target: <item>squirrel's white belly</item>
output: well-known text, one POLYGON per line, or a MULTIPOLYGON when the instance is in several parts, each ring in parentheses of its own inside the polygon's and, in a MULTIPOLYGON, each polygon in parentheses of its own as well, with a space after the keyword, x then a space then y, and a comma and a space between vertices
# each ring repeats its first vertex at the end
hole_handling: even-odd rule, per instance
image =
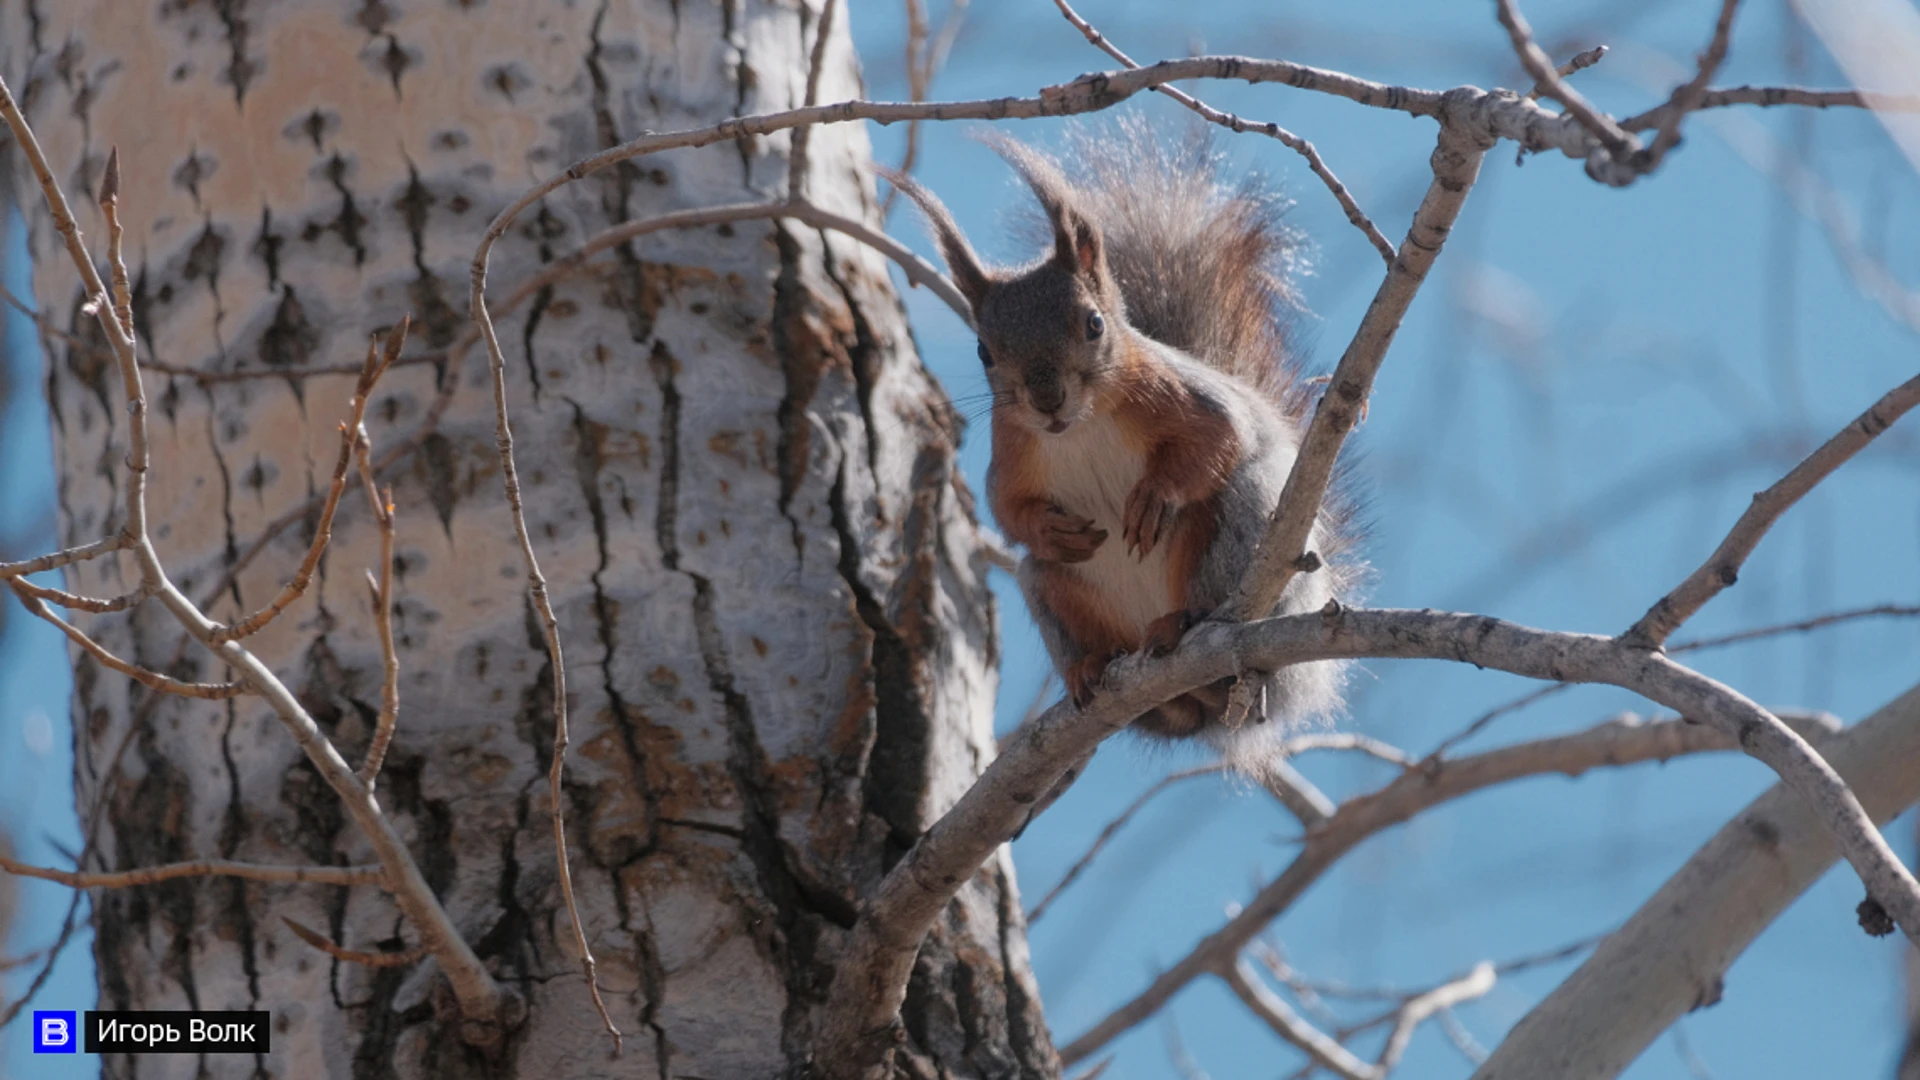
POLYGON ((1184 605, 1184 599, 1169 595, 1166 538, 1145 558, 1129 552, 1123 534, 1128 497, 1146 469, 1143 455, 1130 446, 1110 417, 1098 416, 1077 423, 1059 435, 1042 435, 1040 444, 1047 473, 1047 490, 1066 510, 1091 519, 1109 535, 1088 561, 1067 566, 1100 593, 1123 622, 1138 636, 1151 621, 1184 605))

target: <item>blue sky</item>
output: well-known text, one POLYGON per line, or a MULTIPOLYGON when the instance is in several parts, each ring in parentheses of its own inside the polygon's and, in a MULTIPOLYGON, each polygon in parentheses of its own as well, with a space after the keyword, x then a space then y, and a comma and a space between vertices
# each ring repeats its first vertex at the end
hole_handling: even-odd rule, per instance
MULTIPOLYGON (((1920 364, 1915 336, 1858 292, 1824 231, 1795 210, 1769 171, 1797 162, 1833 187, 1865 234, 1863 245, 1902 280, 1920 285, 1920 184, 1870 116, 1750 111, 1734 122, 1698 124, 1659 174, 1624 191, 1599 188, 1563 157, 1516 160, 1498 147, 1379 377, 1369 421, 1353 443, 1372 502, 1373 603, 1477 610, 1552 629, 1617 632, 1701 560, 1754 492, 1920 364)), ((1507 960, 1582 939, 1618 923, 1730 815, 1770 783, 1757 763, 1726 755, 1520 783, 1443 808, 1364 844, 1274 925, 1272 937, 1311 978, 1418 989, 1487 959, 1507 960)), ((1285 864, 1293 822, 1262 794, 1198 780, 1168 793, 1136 820, 1031 935, 1035 967, 1056 1038, 1072 1038, 1179 956, 1285 864)), ((1637 1080, 1694 1077, 1697 1062, 1719 1077, 1888 1076, 1899 1045, 1899 945, 1853 928, 1859 884, 1844 870, 1828 874, 1738 961, 1720 1005, 1690 1015, 1627 1072, 1637 1080)), ((1140 60, 1201 50, 1277 56, 1424 87, 1521 83, 1490 4, 1230 2, 1179 5, 1087 1, 1080 10, 1140 60)), ((1688 633, 1706 635, 1874 603, 1920 603, 1920 430, 1910 418, 1793 512, 1688 633)), ((63 649, 14 609, 0 638, 0 823, 33 861, 61 862, 55 843, 74 848, 63 649)), ((1920 622, 1882 620, 1700 655, 1699 666, 1768 705, 1824 708, 1852 722, 1920 679, 1920 622)), ((1196 86, 1215 105, 1280 122, 1309 138, 1396 242, 1426 182, 1433 125, 1286 88, 1196 86)), ((1663 98, 1671 69, 1703 45, 1716 3, 1535 3, 1525 10, 1557 54, 1606 43, 1614 52, 1578 83, 1602 108, 1625 115, 1663 98)), ((1313 365, 1332 366, 1379 279, 1380 261, 1295 156, 1271 141, 1245 136, 1228 144, 1237 163, 1269 174, 1298 201, 1291 218, 1314 242, 1306 344, 1313 365)), ((1044 0, 976 0, 935 97, 1017 94, 1106 65, 1044 0)), ((1114 1046, 1109 1080, 1175 1077, 1170 1032, 1213 1078, 1288 1076, 1300 1061, 1214 983, 1199 983, 1114 1046)), ((1422 753, 1490 707, 1532 688, 1521 679, 1436 663, 1373 664, 1358 672, 1347 726, 1422 753)), ((1013 849, 1028 903, 1038 900, 1118 809, 1187 757, 1119 739, 1102 749, 1089 775, 1013 849)), ((928 125, 919 171, 991 257, 1023 258, 996 223, 1023 196, 998 160, 957 126, 928 125)), ((16 527, 45 520, 51 497, 44 417, 31 395, 0 416, 0 532, 18 549, 44 544, 16 527)), ((1843 81, 1817 42, 1787 33, 1780 3, 1746 4, 1722 84, 1843 81)), ((1643 703, 1617 691, 1579 689, 1500 721, 1469 748, 1577 729, 1643 703)), ((955 397, 984 388, 966 328, 922 291, 906 294, 924 356, 955 397)), ((858 2, 851 14, 872 97, 904 97, 899 5, 858 2)), ((1023 714, 1046 676, 1020 601, 1003 579, 1003 729, 1023 714)), ((1458 1017, 1487 1046, 1571 969, 1565 962, 1508 978, 1458 1017)), ((43 943, 66 905, 65 890, 24 883, 24 919, 1 956, 43 943)), ((1322 755, 1300 767, 1337 799, 1389 780, 1377 763, 1322 755)), ((1422 1030, 1399 1076, 1465 1076, 1468 1063, 1434 1030, 1422 1030)), ((41 997, 49 1006, 84 1008, 93 998, 84 937, 41 997)), ((32 336, 10 317, 5 350, 16 374, 38 385, 32 336)), ((8 1031, 0 1070, 32 1077, 52 1074, 8 1031)), ((963 452, 977 490, 987 454, 982 419, 963 452)), ((1043 145, 1059 137, 1060 123, 1029 121, 1012 133, 1043 145)), ((897 161, 904 129, 874 129, 879 158, 897 161)), ((1186 119, 1156 98, 1128 104, 1171 126, 1186 119)), ((897 212, 890 231, 929 252, 916 221, 897 212)), ((1911 812, 1888 833, 1905 856, 1914 850, 1911 812)))

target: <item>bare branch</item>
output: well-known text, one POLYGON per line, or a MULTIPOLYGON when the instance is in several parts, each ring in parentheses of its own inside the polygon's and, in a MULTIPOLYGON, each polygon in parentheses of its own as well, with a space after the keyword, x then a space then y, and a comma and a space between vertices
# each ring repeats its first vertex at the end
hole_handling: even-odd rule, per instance
POLYGON ((1661 649, 1672 632, 1727 586, 1734 584, 1745 561, 1775 521, 1809 491, 1920 402, 1920 375, 1893 389, 1804 460, 1777 483, 1757 495, 1713 554, 1681 584, 1654 604, 1643 617, 1620 638, 1623 642, 1641 648, 1661 649))
POLYGON ((1405 769, 1418 767, 1418 761, 1404 751, 1385 742, 1362 734, 1343 732, 1316 732, 1290 737, 1281 744, 1281 753, 1288 757, 1315 751, 1344 751, 1359 752, 1405 769))
POLYGON ((1565 692, 1575 684, 1563 682, 1542 687, 1498 705, 1482 714, 1461 731, 1445 739, 1428 754, 1425 760, 1429 761, 1438 760, 1455 747, 1482 731, 1497 719, 1530 706, 1549 697, 1565 692))
MULTIPOLYGON (((1252 777, 1293 815, 1305 830, 1310 831, 1322 825, 1332 817, 1337 810, 1336 804, 1315 785, 1297 770, 1283 757, 1277 757, 1261 764, 1252 777)), ((1251 680, 1242 680, 1238 685, 1244 685, 1251 680)))
POLYGON ((1887 604, 1832 613, 1792 622, 1751 629, 1715 637, 1695 640, 1670 646, 1667 651, 1676 654, 1721 647, 1792 633, 1802 633, 1860 619, 1883 617, 1903 618, 1920 616, 1920 606, 1887 604))
POLYGON ((125 549, 131 544, 124 532, 113 536, 30 559, 9 563, 0 563, 0 578, 15 579, 24 575, 62 568, 73 563, 87 561, 125 549))
MULTIPOLYGON (((1704 90, 1692 110, 1744 105, 1763 107, 1798 106, 1822 109, 1837 107, 1863 108, 1879 112, 1920 112, 1920 97, 1849 89, 1829 90, 1787 86, 1758 87, 1745 85, 1737 87, 1704 90)), ((1663 127, 1677 110, 1672 101, 1620 121, 1621 128, 1631 131, 1649 130, 1663 127)))
POLYGON ((7 582, 28 612, 60 629, 68 638, 103 665, 157 691, 187 697, 211 700, 224 700, 249 692, 249 687, 243 682, 205 683, 183 681, 137 666, 119 658, 79 629, 53 613, 33 593, 27 583, 15 579, 7 582))
POLYGON ((1526 72, 1536 80, 1533 96, 1544 95, 1558 102, 1619 162, 1641 150, 1638 140, 1593 106, 1577 91, 1564 81, 1548 56, 1535 42, 1530 28, 1514 0, 1497 0, 1498 19, 1508 32, 1515 52, 1526 72))
MULTIPOLYGON (((1667 760, 1687 754, 1739 749, 1737 740, 1702 724, 1682 720, 1644 721, 1629 714, 1576 733, 1516 745, 1461 758, 1436 761, 1418 771, 1404 774, 1369 796, 1347 802, 1327 825, 1308 837, 1292 863, 1219 930, 1201 942, 1142 991, 1061 1050, 1062 1063, 1071 1064, 1087 1058, 1118 1035, 1151 1016, 1179 990, 1245 949, 1273 919, 1289 908, 1316 880, 1363 840, 1444 802, 1517 778, 1558 773, 1574 777, 1594 768, 1667 760)), ((1809 738, 1825 737, 1833 727, 1806 717, 1783 717, 1809 738)))
POLYGON ((1252 1012, 1282 1038, 1307 1054, 1313 1062, 1345 1080, 1380 1080, 1384 1073, 1355 1056, 1335 1039, 1315 1028, 1265 985, 1249 961, 1240 956, 1229 963, 1221 963, 1217 973, 1252 1012))
POLYGON ((346 486, 348 468, 353 458, 355 446, 364 439, 363 420, 372 392, 380 377, 397 359, 406 337, 410 319, 404 316, 390 331, 383 348, 377 341, 370 341, 349 406, 349 419, 341 425, 341 446, 313 539, 298 570, 273 600, 259 610, 216 633, 215 641, 237 640, 258 632, 304 594, 330 540, 332 524, 337 507, 346 486))
MULTIPOLYGON (((835 13, 839 0, 825 0, 815 30, 815 40, 811 51, 803 103, 804 107, 811 107, 817 104, 826 51, 831 35, 835 13)), ((812 127, 800 127, 793 133, 789 158, 789 201, 799 201, 804 195, 808 160, 807 156, 812 127)))
MULTIPOLYGON (((1256 132, 1276 139, 1305 158, 1310 168, 1335 198, 1351 223, 1358 228, 1391 268, 1396 254, 1392 243, 1360 208, 1348 189, 1333 173, 1310 142, 1271 121, 1248 121, 1236 115, 1223 112, 1171 85, 1162 84, 1154 88, 1211 122, 1239 133, 1256 132)), ((1130 69, 1138 69, 1139 65, 1076 12, 1066 0, 1054 0, 1062 15, 1084 35, 1089 42, 1130 69)))
POLYGON ((1377 1062, 1377 1075, 1384 1076, 1398 1064, 1415 1029, 1437 1011, 1450 1009, 1456 1005, 1482 997, 1492 990, 1496 981, 1496 969, 1492 963, 1483 961, 1465 976, 1411 998, 1398 1011, 1393 1028, 1377 1062))
MULTIPOLYGON (((1601 940, 1592 956, 1513 1028, 1474 1078, 1478 1080, 1520 1080, 1557 1073, 1551 1062, 1580 1061, 1591 1076, 1615 1076, 1685 1012, 1713 1001, 1724 974, 1756 936, 1834 864, 1836 853, 1830 834, 1801 796, 1778 784, 1732 818, 1618 929, 1601 940), (1630 1010, 1608 1006, 1628 995, 1636 1005, 1630 1010)), ((1875 822, 1886 822, 1920 797, 1920 697, 1918 686, 1859 723, 1820 744, 1821 754, 1844 776, 1875 822)))
POLYGON ((385 884, 385 874, 379 865, 337 866, 281 866, 220 860, 197 860, 109 873, 90 873, 31 866, 0 853, 0 869, 14 875, 51 881, 77 889, 96 888, 118 888, 148 885, 185 878, 204 877, 233 877, 265 882, 326 884, 344 886, 385 884))
MULTIPOLYGON (((906 0, 908 23, 905 57, 909 102, 923 102, 930 92, 932 80, 944 63, 964 21, 970 0, 952 0, 940 29, 930 40, 924 0, 906 0)), ((918 158, 920 144, 921 120, 909 120, 902 157, 895 171, 910 176, 918 158)), ((899 193, 897 188, 890 188, 881 206, 880 216, 883 221, 887 219, 899 193)))
POLYGON ((76 594, 55 588, 36 585, 23 579, 13 579, 8 582, 15 590, 72 610, 82 610, 92 613, 110 613, 126 610, 137 605, 152 595, 152 589, 144 585, 132 592, 108 599, 100 599, 76 594))
POLYGON ((367 441, 363 430, 356 447, 360 470, 380 534, 380 571, 378 576, 368 573, 369 598, 383 659, 382 703, 375 730, 359 775, 364 784, 373 789, 397 725, 399 668, 392 619, 392 578, 395 531, 395 509, 390 488, 381 492, 375 488, 367 441))
MULTIPOLYGON (((1559 78, 1564 79, 1599 62, 1608 53, 1608 46, 1600 45, 1576 55, 1570 60, 1556 69, 1556 74, 1559 78)), ((1530 100, 1538 100, 1547 90, 1543 84, 1537 83, 1527 96, 1530 100)))
POLYGON ((47 948, 40 969, 25 991, 0 1014, 0 1029, 7 1027, 31 1002, 49 979, 58 958, 70 940, 77 923, 77 916, 80 905, 87 895, 84 890, 74 890, 59 933, 53 945, 47 948))
POLYGON ((572 878, 565 826, 566 799, 563 782, 569 733, 564 657, 558 625, 527 525, 515 459, 507 399, 505 361, 485 299, 485 253, 494 237, 491 228, 472 273, 472 314, 481 331, 489 360, 495 410, 496 444, 510 516, 527 577, 529 595, 545 641, 551 672, 554 733, 549 774, 549 787, 557 873, 586 984, 607 1033, 613 1038, 615 1056, 621 1052, 623 1036, 606 1007, 596 980, 596 964, 580 913, 572 878))
POLYGON ((1707 49, 1699 58, 1697 73, 1693 79, 1675 90, 1668 103, 1669 107, 1660 122, 1655 139, 1649 151, 1650 168, 1656 166, 1680 139, 1679 125, 1686 114, 1697 109, 1709 83, 1727 55, 1734 17, 1740 0, 1722 0, 1714 32, 1707 49))
POLYGON ((341 961, 378 969, 385 969, 411 966, 425 959, 432 951, 422 946, 397 952, 373 952, 350 950, 335 943, 323 935, 289 917, 282 916, 282 920, 295 935, 311 946, 341 961))
POLYGON ((1460 213, 1491 139, 1444 126, 1431 160, 1434 176, 1401 248, 1321 396, 1259 547, 1235 592, 1215 617, 1238 622, 1270 613, 1301 565, 1342 445, 1366 405, 1375 376, 1411 304, 1460 213))
POLYGON ((1104 827, 1089 847, 1064 874, 1061 879, 1026 915, 1028 925, 1036 923, 1064 891, 1076 881, 1117 833, 1141 810, 1159 794, 1182 781, 1202 776, 1218 775, 1226 769, 1224 765, 1215 764, 1181 771, 1165 776, 1141 794, 1124 810, 1104 827))

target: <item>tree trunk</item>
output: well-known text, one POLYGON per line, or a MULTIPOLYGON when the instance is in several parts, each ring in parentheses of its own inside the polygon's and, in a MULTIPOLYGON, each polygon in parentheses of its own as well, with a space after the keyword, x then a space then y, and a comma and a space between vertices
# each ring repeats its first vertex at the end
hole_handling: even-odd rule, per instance
MULTIPOLYGON (((379 889, 198 880, 100 893, 94 921, 102 1009, 271 1009, 274 1052, 257 1066, 271 1076, 791 1076, 804 1072, 836 951, 864 893, 991 757, 996 632, 968 494, 956 467, 957 422, 914 352, 882 259, 836 234, 757 222, 651 235, 600 258, 500 319, 529 524, 561 619, 574 728, 567 806, 582 915, 628 1055, 614 1064, 586 994, 556 883, 545 777, 551 738, 549 673, 505 508, 482 356, 396 368, 367 421, 377 450, 405 441, 446 379, 459 382, 445 419, 396 470, 401 718, 378 793, 466 940, 531 1009, 501 1055, 484 1059, 457 1039, 433 963, 377 971, 333 960, 292 936, 285 915, 362 950, 419 940, 379 889)), ((268 523, 325 488, 352 379, 299 374, 311 365, 357 363, 369 333, 411 313, 414 355, 444 354, 466 330, 466 267, 487 220, 528 185, 621 138, 798 104, 819 5, 751 0, 496 4, 379 0, 348 6, 247 0, 28 0, 4 9, 5 67, 90 238, 103 236, 92 193, 116 144, 143 360, 248 377, 216 382, 150 373, 154 453, 149 502, 156 544, 185 592, 201 599, 268 523)), ((96 864, 120 869, 202 856, 279 863, 365 863, 369 850, 316 773, 260 703, 162 700, 78 656, 74 717, 79 807, 108 792, 96 864)), ((1012 869, 1004 854, 964 890, 919 958, 899 1067, 910 1076, 1051 1076, 1057 1071, 1029 975, 1012 869)), ((350 491, 315 587, 254 643, 353 761, 364 751, 378 707, 382 669, 362 577, 378 550, 364 498, 350 491)), ((494 296, 611 224, 672 209, 769 198, 785 189, 784 136, 677 152, 596 174, 529 212, 494 257, 494 296)), ((56 425, 62 541, 82 543, 118 526, 125 406, 102 352, 54 341, 47 392, 56 425)), ((159 611, 82 618, 114 651, 189 678, 226 677, 159 611)), ((848 125, 816 131, 809 159, 814 200, 853 217, 873 218, 865 133, 848 125)), ((30 214, 37 298, 60 326, 99 340, 16 154, 13 183, 30 214)), ((229 619, 268 600, 311 538, 312 520, 289 530, 220 593, 211 614, 229 619)), ((113 1076, 254 1075, 252 1059, 110 1058, 113 1076)), ((842 7, 827 56, 821 100, 855 96, 858 76, 842 7)), ((135 570, 102 560, 71 576, 72 589, 123 592, 135 570)))

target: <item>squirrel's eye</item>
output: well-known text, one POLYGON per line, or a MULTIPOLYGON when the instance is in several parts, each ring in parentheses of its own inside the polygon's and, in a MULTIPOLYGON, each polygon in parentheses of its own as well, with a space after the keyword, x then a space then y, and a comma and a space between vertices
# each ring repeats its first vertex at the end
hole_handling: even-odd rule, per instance
POLYGON ((1104 330, 1104 319, 1098 311, 1091 311, 1088 316, 1087 323, 1087 336, 1090 341, 1099 338, 1104 330))
POLYGON ((987 367, 993 366, 994 362, 990 351, 983 341, 977 344, 977 354, 983 365, 987 367))

